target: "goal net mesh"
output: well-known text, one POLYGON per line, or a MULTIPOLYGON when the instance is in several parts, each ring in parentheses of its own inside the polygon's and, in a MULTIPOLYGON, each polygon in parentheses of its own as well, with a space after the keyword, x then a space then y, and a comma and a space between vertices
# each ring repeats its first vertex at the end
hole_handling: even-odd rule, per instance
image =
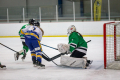
POLYGON ((107 69, 120 69, 120 23, 118 22, 114 23, 116 22, 113 22, 109 23, 105 23, 103 27, 103 30, 104 34, 103 32, 104 38, 104 68, 107 69))

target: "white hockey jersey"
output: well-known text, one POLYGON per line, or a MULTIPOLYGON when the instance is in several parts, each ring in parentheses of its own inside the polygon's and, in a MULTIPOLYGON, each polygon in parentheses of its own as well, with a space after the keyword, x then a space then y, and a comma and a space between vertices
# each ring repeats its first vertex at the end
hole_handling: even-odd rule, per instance
POLYGON ((21 30, 21 33, 25 35, 26 39, 37 39, 41 41, 42 37, 42 33, 41 29, 36 26, 31 26, 31 25, 21 30))

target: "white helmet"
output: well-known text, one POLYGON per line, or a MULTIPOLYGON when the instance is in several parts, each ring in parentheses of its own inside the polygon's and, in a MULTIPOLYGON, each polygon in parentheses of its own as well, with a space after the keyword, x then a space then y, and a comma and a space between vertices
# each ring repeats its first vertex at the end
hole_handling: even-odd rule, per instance
POLYGON ((67 30, 67 34, 69 35, 73 32, 77 30, 76 29, 74 25, 71 25, 67 30))

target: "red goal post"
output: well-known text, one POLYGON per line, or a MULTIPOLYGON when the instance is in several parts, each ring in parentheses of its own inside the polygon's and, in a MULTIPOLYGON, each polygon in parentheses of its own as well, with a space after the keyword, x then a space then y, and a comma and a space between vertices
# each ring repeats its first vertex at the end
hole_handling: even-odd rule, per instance
POLYGON ((104 49, 104 68, 107 69, 107 68, 110 69, 120 69, 120 22, 110 22, 108 23, 104 23, 103 28, 103 41, 104 45, 103 43, 104 47, 103 45, 104 49))

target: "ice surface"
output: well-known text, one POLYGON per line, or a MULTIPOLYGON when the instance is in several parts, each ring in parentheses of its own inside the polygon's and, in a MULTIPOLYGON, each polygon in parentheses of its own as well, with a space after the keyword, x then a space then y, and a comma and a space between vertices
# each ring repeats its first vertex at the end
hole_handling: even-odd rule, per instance
MULTIPOLYGON (((0 80, 120 80, 120 71, 118 70, 114 70, 106 69, 105 71, 103 64, 103 38, 101 37, 84 37, 84 38, 86 41, 91 40, 93 40, 92 41, 88 43, 88 48, 87 55, 88 59, 94 60, 93 61, 93 62, 90 69, 73 68, 61 67, 56 66, 54 63, 50 62, 48 62, 43 59, 43 64, 47 65, 46 66, 46 69, 38 69, 32 65, 30 50, 27 54, 27 56, 24 62, 21 59, 22 56, 21 55, 18 61, 15 61, 14 58, 14 54, 15 52, 1 45, 0 46, 0 59, 1 63, 7 66, 7 69, 5 70, 0 69, 0 80)), ((57 44, 60 43, 68 43, 68 38, 66 37, 43 37, 41 43, 52 47, 57 48, 57 44)), ((17 51, 20 51, 22 48, 22 44, 19 38, 0 38, 0 43, 2 43, 7 46, 17 51)), ((48 55, 50 57, 52 57, 60 53, 57 50, 43 46, 42 46, 44 53, 48 55)), ((60 64, 60 58, 59 58, 55 60, 54 61, 58 64, 60 64)))

